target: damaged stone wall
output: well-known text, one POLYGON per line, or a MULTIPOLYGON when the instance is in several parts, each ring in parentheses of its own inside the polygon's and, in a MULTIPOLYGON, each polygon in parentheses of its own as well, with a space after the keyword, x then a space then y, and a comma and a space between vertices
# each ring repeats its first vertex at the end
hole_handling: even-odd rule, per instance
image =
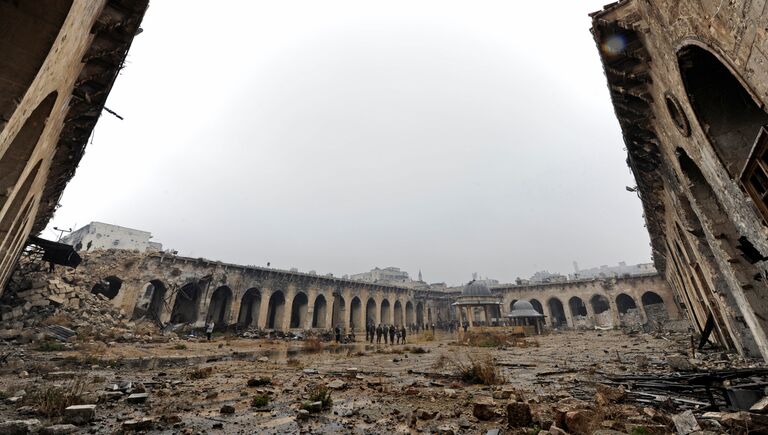
POLYGON ((616 113, 623 131, 629 164, 636 178, 653 247, 655 266, 668 280, 692 324, 701 333, 709 320, 716 324, 709 341, 748 356, 768 357, 768 266, 765 255, 768 251, 767 206, 759 196, 750 196, 762 174, 744 176, 752 163, 762 158, 761 126, 768 123, 765 108, 768 101, 768 18, 765 1, 726 2, 693 0, 652 0, 645 2, 629 0, 606 6, 604 10, 593 14, 593 33, 599 50, 616 113))
POLYGON ((564 319, 566 328, 591 329, 597 326, 605 327, 638 326, 646 323, 648 319, 645 313, 644 300, 659 300, 669 320, 676 320, 680 318, 680 312, 674 292, 663 276, 656 274, 617 278, 572 280, 564 282, 528 285, 500 286, 491 290, 501 296, 505 310, 509 309, 515 300, 527 300, 546 317, 545 322, 552 327, 564 327, 558 324, 559 319, 564 319), (607 301, 608 309, 598 313, 593 306, 593 300, 607 301), (573 311, 570 300, 575 300, 586 309, 586 314, 573 311), (635 309, 640 315, 626 317, 623 323, 619 317, 628 309, 635 309), (621 305, 619 301, 623 301, 628 306, 621 305))
POLYGON ((148 0, 123 0, 114 2, 83 0, 42 0, 27 2, 0 2, 0 44, 3 54, 0 64, 0 289, 4 286, 30 234, 41 232, 54 212, 64 188, 74 172, 116 77, 123 66, 123 62, 147 7, 148 0))
MULTIPOLYGON (((83 253, 83 260, 77 269, 57 267, 54 272, 47 272, 46 278, 74 287, 58 292, 55 285, 45 285, 43 293, 34 296, 65 305, 77 305, 85 293, 91 299, 107 300, 122 313, 120 318, 127 321, 147 319, 159 324, 182 323, 201 328, 209 317, 221 328, 288 330, 331 329, 337 325, 347 330, 363 331, 367 321, 389 324, 440 324, 454 320, 453 300, 448 294, 367 283, 280 270, 250 267, 165 254, 120 250, 97 250, 83 253)), ((33 295, 22 282, 27 271, 21 270, 14 276, 13 295, 33 295)))

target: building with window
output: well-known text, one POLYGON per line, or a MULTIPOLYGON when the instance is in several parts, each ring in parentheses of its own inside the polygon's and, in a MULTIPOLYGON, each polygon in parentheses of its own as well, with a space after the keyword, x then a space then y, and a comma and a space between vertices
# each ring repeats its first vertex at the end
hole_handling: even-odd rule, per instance
POLYGON ((0 127, 0 290, 4 287, 30 235, 43 230, 54 212, 65 187, 74 174, 92 131, 103 110, 107 97, 118 74, 123 67, 125 58, 148 5, 148 0, 37 0, 33 1, 0 1, 0 127))
POLYGON ((61 239, 61 242, 74 246, 78 250, 116 249, 127 250, 137 250, 141 252, 148 251, 162 251, 162 244, 151 241, 152 235, 150 232, 109 224, 98 222, 91 222, 91 223, 69 234, 61 239))
POLYGON ((627 163, 634 174, 651 240, 654 266, 670 283, 691 322, 711 343, 750 356, 768 357, 768 178, 768 137, 766 133, 768 94, 768 5, 763 1, 741 2, 705 2, 689 0, 626 0, 611 4, 593 15, 593 33, 604 68, 610 94, 628 152, 627 163))

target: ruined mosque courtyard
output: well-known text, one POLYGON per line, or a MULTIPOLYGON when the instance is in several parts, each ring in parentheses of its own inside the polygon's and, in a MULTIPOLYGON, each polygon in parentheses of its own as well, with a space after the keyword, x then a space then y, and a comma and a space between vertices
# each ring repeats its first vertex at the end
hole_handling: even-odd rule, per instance
POLYGON ((768 2, 764 0, 621 0, 589 10, 580 2, 406 2, 290 2, 215 2, 144 0, 0 0, 0 434, 511 434, 526 435, 767 434, 768 428, 768 2), (421 261, 445 275, 423 279, 421 261), (499 275, 496 279, 469 271, 479 264, 499 275), (574 258, 619 264, 581 267, 574 258), (570 272, 541 270, 568 263, 570 272), (353 274, 319 273, 313 267, 353 274))

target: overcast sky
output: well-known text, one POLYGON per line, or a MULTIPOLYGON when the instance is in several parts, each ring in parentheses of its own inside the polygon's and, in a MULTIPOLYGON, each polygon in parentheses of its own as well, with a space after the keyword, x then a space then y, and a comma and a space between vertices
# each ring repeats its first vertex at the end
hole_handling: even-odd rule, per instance
POLYGON ((80 227, 94 220, 151 231, 155 240, 186 255, 225 261, 341 275, 366 271, 375 266, 398 266, 415 276, 421 268, 426 281, 458 284, 470 280, 472 272, 509 282, 539 270, 572 272, 574 259, 582 268, 621 262, 650 262, 650 248, 638 197, 624 188, 634 185, 586 14, 601 8, 606 0, 474 1, 224 1, 154 0, 106 105, 126 120, 104 113, 51 226, 80 227))

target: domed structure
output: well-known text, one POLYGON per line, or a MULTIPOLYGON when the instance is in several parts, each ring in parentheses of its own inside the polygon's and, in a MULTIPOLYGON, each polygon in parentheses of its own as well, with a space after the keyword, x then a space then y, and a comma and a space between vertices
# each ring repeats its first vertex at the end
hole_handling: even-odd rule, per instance
POLYGON ((534 309, 533 305, 527 300, 519 300, 514 303, 512 307, 512 311, 509 317, 543 317, 543 315, 534 309))
POLYGON ((530 327, 535 334, 540 334, 543 328, 543 321, 545 316, 534 309, 533 305, 528 300, 517 300, 512 306, 512 311, 508 316, 513 325, 516 326, 530 327))
POLYGON ((492 294, 488 286, 484 283, 479 281, 473 280, 466 285, 462 292, 462 296, 491 296, 492 294))

